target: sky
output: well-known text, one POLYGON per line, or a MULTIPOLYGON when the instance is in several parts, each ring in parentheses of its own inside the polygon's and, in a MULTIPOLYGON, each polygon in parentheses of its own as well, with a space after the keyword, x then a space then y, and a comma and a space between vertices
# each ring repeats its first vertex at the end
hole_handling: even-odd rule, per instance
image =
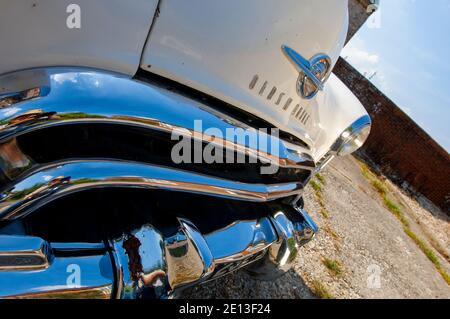
POLYGON ((370 18, 343 50, 341 56, 369 78, 383 92, 440 144, 449 152, 450 148, 450 0, 380 0, 380 11, 370 18))

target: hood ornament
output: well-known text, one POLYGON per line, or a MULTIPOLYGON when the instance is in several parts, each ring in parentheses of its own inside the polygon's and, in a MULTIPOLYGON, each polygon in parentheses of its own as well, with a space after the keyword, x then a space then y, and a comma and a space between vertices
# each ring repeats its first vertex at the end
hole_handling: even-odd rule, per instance
POLYGON ((284 45, 282 47, 282 51, 300 73, 297 83, 297 91, 300 96, 305 99, 312 99, 317 94, 319 90, 323 90, 324 84, 328 78, 331 72, 331 67, 332 63, 330 57, 324 54, 319 54, 308 60, 289 47, 284 45))

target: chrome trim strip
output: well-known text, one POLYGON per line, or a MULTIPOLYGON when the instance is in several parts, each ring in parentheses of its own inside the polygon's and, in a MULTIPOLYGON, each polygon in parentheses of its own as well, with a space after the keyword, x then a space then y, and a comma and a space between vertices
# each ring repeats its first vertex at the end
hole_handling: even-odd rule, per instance
MULTIPOLYGON (((211 143, 258 159, 266 163, 270 163, 283 167, 289 167, 313 170, 314 164, 310 155, 288 148, 283 141, 273 137, 267 139, 280 146, 274 150, 269 143, 260 143, 255 150, 249 141, 238 141, 206 135, 195 130, 194 120, 202 120, 203 130, 210 128, 219 129, 226 138, 226 129, 249 128, 247 125, 196 101, 186 98, 150 84, 136 81, 119 75, 87 69, 75 68, 48 68, 29 70, 0 76, 0 86, 10 87, 26 81, 27 77, 41 73, 44 95, 37 95, 32 99, 3 102, 8 107, 0 108, 0 142, 25 133, 52 126, 82 123, 108 123, 130 125, 176 134, 211 143)), ((5 98, 0 97, 0 105, 5 98)), ((21 88, 24 92, 30 89, 21 88)))
POLYGON ((317 173, 324 169, 331 161, 335 158, 336 154, 334 151, 328 151, 316 164, 316 168, 314 172, 315 173, 317 173))
POLYGON ((0 235, 0 271, 39 270, 48 268, 51 258, 49 245, 42 239, 37 237, 25 236, 0 235))
POLYGON ((160 166, 122 161, 107 160, 73 160, 65 162, 60 162, 37 168, 22 179, 16 182, 0 194, 0 220, 12 220, 20 218, 47 203, 62 196, 78 191, 95 188, 116 187, 129 187, 152 188, 187 192, 249 201, 264 202, 301 193, 303 185, 297 182, 270 185, 242 183, 160 166))
POLYGON ((70 242, 66 243, 56 242, 52 242, 51 247, 52 249, 55 253, 60 252, 71 253, 75 252, 80 253, 87 253, 95 251, 105 251, 108 249, 107 248, 104 243, 81 243, 83 242, 77 243, 70 242))

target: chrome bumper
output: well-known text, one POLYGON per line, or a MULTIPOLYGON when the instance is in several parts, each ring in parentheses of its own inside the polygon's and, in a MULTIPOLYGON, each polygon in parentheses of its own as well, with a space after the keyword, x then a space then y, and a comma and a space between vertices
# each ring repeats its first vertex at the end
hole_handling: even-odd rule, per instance
POLYGON ((31 237, 0 235, 0 297, 5 298, 121 298, 130 299, 150 297, 159 298, 168 298, 180 289, 211 280, 245 266, 259 259, 266 258, 273 268, 282 272, 287 271, 297 254, 298 248, 310 240, 317 231, 317 226, 307 218, 305 212, 298 208, 296 221, 292 221, 281 211, 270 217, 247 221, 238 221, 223 229, 204 235, 188 220, 180 219, 178 230, 170 236, 165 236, 151 225, 146 225, 121 237, 104 244, 79 244, 49 243, 39 238, 31 237), (66 256, 76 251, 79 256, 66 256))

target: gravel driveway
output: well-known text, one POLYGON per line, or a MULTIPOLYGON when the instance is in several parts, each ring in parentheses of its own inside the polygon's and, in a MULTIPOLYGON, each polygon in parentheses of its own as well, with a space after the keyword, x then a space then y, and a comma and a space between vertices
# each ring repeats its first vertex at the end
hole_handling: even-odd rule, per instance
POLYGON ((305 193, 305 207, 321 229, 316 238, 301 250, 292 270, 283 277, 273 282, 264 282, 252 279, 242 271, 221 279, 185 291, 182 296, 186 298, 391 298, 450 298, 450 287, 443 277, 450 272, 449 254, 450 248, 450 218, 436 209, 426 209, 410 198, 388 181, 382 181, 389 190, 389 196, 395 200, 405 218, 402 222, 388 209, 377 191, 362 172, 359 164, 352 156, 334 160, 324 171, 319 180, 315 179, 315 187, 308 186, 305 193), (423 247, 406 234, 404 225, 407 221, 410 230, 416 234, 429 249, 427 258, 423 247), (434 264, 430 260, 430 254, 435 257, 434 264), (441 274, 438 270, 436 264, 440 264, 441 274))

